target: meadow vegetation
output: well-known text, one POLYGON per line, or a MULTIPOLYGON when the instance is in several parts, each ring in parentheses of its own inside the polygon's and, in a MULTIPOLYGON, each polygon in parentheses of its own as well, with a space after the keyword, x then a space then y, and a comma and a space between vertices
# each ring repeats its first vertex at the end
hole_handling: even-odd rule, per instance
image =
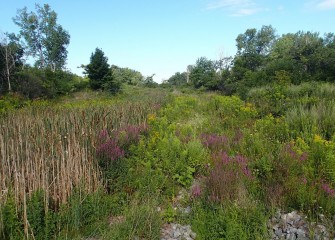
POLYGON ((0 46, 0 239, 160 239, 161 227, 166 223, 189 224, 197 235, 197 239, 270 239, 269 221, 277 211, 287 212, 295 210, 313 222, 325 224, 331 237, 335 238, 335 87, 334 82, 335 34, 329 33, 321 37, 319 33, 305 32, 289 33, 278 37, 273 26, 263 26, 260 30, 248 29, 236 38, 237 52, 235 56, 213 61, 202 57, 193 65, 187 66, 187 72, 177 73, 159 85, 153 81, 154 74, 146 77, 136 70, 108 64, 108 58, 99 47, 91 55, 89 64, 83 66, 85 77, 78 76, 66 70, 65 66, 70 35, 57 22, 57 14, 46 4, 42 6, 36 4, 36 14, 23 7, 13 21, 20 27, 20 35, 7 33, 1 38, 0 46), (36 59, 34 66, 25 65, 24 56, 36 59), (177 209, 190 209, 187 214, 177 209))
POLYGON ((18 110, 10 110, 0 116, 1 190, 1 237, 7 239, 72 239, 84 237, 93 237, 105 239, 159 239, 160 228, 164 222, 177 222, 191 224, 199 239, 260 239, 269 238, 267 226, 268 219, 279 209, 283 211, 298 210, 317 222, 320 213, 330 220, 335 213, 335 135, 334 106, 333 101, 334 85, 327 83, 307 83, 298 86, 290 85, 283 87, 275 85, 250 90, 246 102, 236 96, 224 96, 214 93, 191 93, 170 92, 165 89, 128 88, 133 94, 110 97, 102 93, 87 92, 61 99, 56 103, 40 101, 18 110), (173 208, 181 188, 188 193, 179 204, 192 207, 191 215, 185 216, 173 208), (279 106, 275 96, 280 96, 283 101, 279 106))

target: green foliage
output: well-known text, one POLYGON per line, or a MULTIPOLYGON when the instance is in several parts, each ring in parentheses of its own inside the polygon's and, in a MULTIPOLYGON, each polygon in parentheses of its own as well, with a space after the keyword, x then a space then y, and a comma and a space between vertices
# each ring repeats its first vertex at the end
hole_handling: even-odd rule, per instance
POLYGON ((4 96, 0 97, 0 114, 7 112, 7 111, 17 109, 26 106, 30 105, 30 101, 26 100, 22 97, 20 95, 11 93, 4 96))
POLYGON ((232 203, 220 206, 203 203, 193 205, 192 227, 197 233, 199 239, 241 239, 259 239, 270 238, 267 235, 267 229, 266 225, 267 217, 264 213, 264 209, 260 206, 256 205, 252 205, 245 208, 232 203))
POLYGON ((15 240, 24 238, 23 227, 23 223, 20 221, 15 202, 14 197, 10 194, 4 206, 1 206, 0 221, 1 225, 0 230, 0 236, 4 239, 15 240))
MULTIPOLYGON (((193 86, 198 89, 215 90, 219 90, 226 94, 237 94, 243 99, 247 99, 249 90, 256 87, 266 87, 270 84, 276 83, 280 85, 297 84, 312 81, 321 81, 334 82, 335 40, 333 33, 329 33, 321 37, 319 33, 311 32, 301 32, 284 34, 280 37, 276 36, 276 31, 271 25, 265 26, 258 30, 254 28, 248 29, 243 33, 238 35, 236 39, 237 52, 235 56, 221 59, 217 61, 209 60, 203 57, 198 59, 195 65, 190 68, 190 79, 193 86)), ((177 80, 186 78, 182 74, 176 73, 169 81, 177 86, 177 80)))
POLYGON ((321 101, 314 105, 310 106, 305 106, 301 104, 297 105, 289 110, 286 115, 287 121, 294 134, 299 134, 303 133, 303 137, 306 139, 311 139, 313 136, 313 134, 320 134, 325 138, 329 140, 333 135, 335 131, 335 125, 334 121, 335 115, 334 101, 321 101))
POLYGON ((24 51, 21 43, 18 36, 13 33, 11 34, 7 33, 3 36, 0 36, 0 93, 12 92, 12 84, 14 75, 23 64, 22 59, 24 51))
POLYGON ((96 48, 94 53, 92 53, 90 59, 90 63, 84 67, 87 75, 90 80, 90 85, 93 90, 102 89, 104 84, 113 76, 109 76, 111 73, 109 68, 108 59, 104 54, 104 53, 101 49, 97 48, 96 48))
POLYGON ((170 203, 167 208, 164 211, 162 215, 163 215, 163 219, 165 222, 172 223, 175 219, 177 215, 176 211, 172 205, 170 203))
POLYGON ((20 33, 23 37, 28 48, 26 52, 29 52, 31 56, 35 57, 38 56, 36 63, 36 65, 42 68, 48 67, 54 71, 57 69, 62 69, 66 63, 67 55, 67 51, 66 49, 70 41, 70 36, 68 32, 63 29, 61 25, 57 24, 57 16, 56 12, 52 10, 48 4, 44 4, 42 8, 39 4, 35 4, 36 12, 28 12, 26 7, 22 9, 18 10, 17 16, 13 19, 15 24, 20 27, 20 33))
POLYGON ((127 68, 121 68, 117 66, 113 65, 111 67, 113 77, 115 80, 117 82, 130 85, 138 86, 142 84, 143 84, 144 78, 140 72, 127 68))
POLYGON ((154 74, 150 76, 148 76, 146 77, 143 82, 143 86, 147 87, 152 88, 158 87, 158 85, 153 79, 153 78, 155 74, 154 74))
POLYGON ((119 92, 120 92, 121 88, 121 82, 120 82, 116 79, 113 76, 112 70, 111 70, 103 77, 103 81, 102 88, 103 90, 108 92, 114 95, 115 94, 119 92))
POLYGON ((72 73, 60 70, 52 71, 49 69, 44 69, 30 68, 30 67, 24 69, 16 74, 16 78, 13 85, 13 89, 24 96, 29 99, 42 98, 52 98, 73 92, 81 88, 84 81, 82 78, 72 73))
POLYGON ((187 84, 187 73, 185 72, 182 73, 178 72, 176 73, 167 80, 167 82, 169 85, 178 86, 182 86, 187 84))
POLYGON ((212 115, 218 117, 216 118, 219 122, 220 126, 222 126, 226 129, 234 128, 240 126, 241 122, 247 124, 248 121, 251 120, 257 116, 257 112, 253 105, 243 102, 239 97, 235 96, 230 97, 224 96, 213 96, 210 100, 207 106, 207 111, 212 115))
MULTIPOLYGON (((30 236, 37 240, 48 239, 61 239, 66 236, 71 237, 84 234, 90 234, 96 226, 95 223, 103 219, 105 219, 111 210, 111 202, 110 197, 99 191, 95 193, 91 194, 75 190, 70 198, 68 203, 61 206, 57 211, 51 208, 51 204, 46 208, 45 196, 43 191, 40 190, 33 193, 27 200, 27 214, 29 225, 29 236, 30 236)), ((21 207, 17 213, 16 204, 13 198, 11 197, 7 199, 6 203, 1 209, 1 216, 4 227, 0 231, 0 236, 4 236, 4 239, 24 239, 23 226, 23 219, 22 221, 23 211, 21 207)))
MULTIPOLYGON (((164 222, 180 222, 191 224, 199 239, 269 239, 267 223, 274 210, 279 208, 283 211, 297 210, 316 218, 321 212, 328 218, 335 214, 335 164, 334 85, 327 83, 308 82, 297 86, 290 83, 295 77, 287 70, 277 70, 271 78, 272 83, 267 86, 254 89, 247 94, 248 103, 236 96, 220 96, 216 94, 200 93, 185 94, 178 92, 171 93, 169 97, 162 100, 162 89, 140 88, 126 85, 123 93, 110 99, 108 94, 89 92, 74 94, 73 99, 66 98, 62 104, 41 106, 46 103, 31 103, 33 106, 22 112, 27 115, 29 109, 37 116, 38 110, 61 113, 62 121, 69 122, 69 110, 80 119, 81 124, 88 122, 86 132, 94 132, 98 137, 101 130, 108 129, 108 139, 118 142, 124 151, 122 158, 107 163, 106 155, 100 169, 105 185, 105 190, 89 194, 78 187, 72 193, 66 204, 53 208, 54 201, 45 209, 45 198, 34 192, 27 200, 28 219, 36 240, 43 236, 63 238, 92 237, 107 239, 160 239, 160 228, 164 222), (134 142, 129 136, 133 129, 126 126, 147 122, 148 130, 140 133, 134 142), (178 204, 192 205, 192 212, 182 219, 174 208, 178 204), (118 217, 123 220, 108 227, 107 217, 118 217), (175 196, 182 190, 187 192, 182 200, 175 196), (126 102, 136 102, 136 105, 120 105, 126 102), (162 213, 157 211, 158 206, 164 209, 162 213), (74 98, 83 98, 78 103, 74 98), (119 118, 110 117, 112 113, 119 118)), ((13 229, 19 229, 20 233, 14 233, 13 239, 23 235, 22 208, 7 200, 8 208, 0 214, 3 220, 6 215, 10 227, 2 227, 2 234, 11 234, 13 229)), ((53 129, 52 120, 60 126, 57 116, 44 119, 48 128, 53 129)), ((94 137, 94 147, 98 151, 99 141, 94 137)), ((117 155, 111 154, 109 159, 113 159, 117 155)), ((70 131, 70 124, 65 127, 70 131)))
POLYGON ((45 233, 44 231, 45 227, 45 219, 44 198, 43 194, 44 195, 42 191, 37 191, 32 194, 27 203, 27 218, 30 224, 31 230, 36 240, 37 239, 43 239, 43 238, 47 239, 51 236, 50 235, 45 233))
POLYGON ((148 201, 141 204, 135 202, 131 204, 129 209, 125 212, 125 221, 121 223, 114 224, 108 232, 104 234, 103 239, 118 239, 122 240, 131 239, 160 239, 160 230, 162 222, 160 214, 156 211, 156 207, 155 202, 148 201))
POLYGON ((216 67, 213 61, 209 60, 208 60, 204 57, 202 57, 197 60, 196 64, 192 69, 189 77, 195 88, 199 88, 204 87, 210 90, 215 90, 217 87, 217 81, 219 80, 216 74, 216 67))

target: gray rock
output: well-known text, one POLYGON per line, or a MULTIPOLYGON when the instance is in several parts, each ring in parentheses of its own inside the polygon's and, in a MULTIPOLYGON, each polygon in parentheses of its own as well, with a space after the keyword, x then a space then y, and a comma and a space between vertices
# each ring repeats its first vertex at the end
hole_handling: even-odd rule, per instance
POLYGON ((190 233, 190 237, 193 239, 196 239, 196 233, 195 233, 191 231, 190 233))
POLYGON ((295 240, 296 238, 295 234, 291 233, 289 234, 287 234, 286 237, 287 240, 295 240))
POLYGON ((190 214, 191 212, 191 207, 189 206, 185 207, 187 208, 182 208, 181 211, 183 214, 190 214))
POLYGON ((322 233, 326 233, 327 231, 325 226, 320 224, 318 225, 317 226, 317 231, 322 233))
POLYGON ((309 240, 309 238, 305 236, 299 236, 295 239, 300 240, 309 240))
POLYGON ((279 229, 279 224, 274 224, 276 225, 273 225, 272 229, 275 231, 278 229, 279 229))
POLYGON ((298 238, 301 237, 305 237, 306 236, 306 232, 303 230, 299 228, 299 230, 298 228, 296 233, 298 238))
POLYGON ((173 232, 173 237, 176 238, 180 237, 182 235, 180 231, 178 230, 177 230, 173 232))
POLYGON ((282 237, 283 235, 282 229, 278 228, 280 229, 278 229, 275 231, 275 235, 279 237, 282 237))

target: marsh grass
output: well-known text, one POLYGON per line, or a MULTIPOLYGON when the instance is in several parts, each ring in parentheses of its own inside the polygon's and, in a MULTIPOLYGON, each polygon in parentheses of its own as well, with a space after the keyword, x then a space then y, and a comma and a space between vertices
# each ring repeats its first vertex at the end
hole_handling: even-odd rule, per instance
POLYGON ((96 157, 97 138, 102 129, 113 131, 128 125, 136 125, 145 124, 148 115, 158 110, 157 106, 163 103, 165 95, 155 95, 143 97, 143 100, 135 101, 117 101, 113 103, 109 101, 101 101, 102 104, 86 102, 82 104, 49 104, 44 102, 40 105, 36 104, 30 107, 14 111, 9 111, 0 116, 0 207, 6 203, 7 197, 11 194, 14 202, 16 212, 23 212, 21 218, 23 223, 25 236, 34 236, 27 215, 27 205, 32 194, 43 189, 43 201, 44 211, 47 212, 51 209, 58 211, 61 205, 66 205, 73 191, 78 188, 84 193, 92 193, 104 187, 104 181, 96 157))

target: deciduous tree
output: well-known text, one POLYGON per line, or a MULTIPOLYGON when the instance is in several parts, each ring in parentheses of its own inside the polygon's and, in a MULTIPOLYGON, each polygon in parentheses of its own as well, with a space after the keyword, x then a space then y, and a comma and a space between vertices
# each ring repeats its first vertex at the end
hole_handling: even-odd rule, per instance
POLYGON ((50 67, 54 71, 57 69, 62 69, 66 63, 67 55, 67 47, 70 41, 70 35, 62 26, 57 23, 57 16, 56 12, 52 10, 48 4, 44 4, 43 7, 37 4, 35 4, 36 12, 28 12, 27 7, 18 10, 17 16, 12 20, 20 27, 20 33, 24 38, 28 54, 36 58, 36 65, 42 68, 50 67))

